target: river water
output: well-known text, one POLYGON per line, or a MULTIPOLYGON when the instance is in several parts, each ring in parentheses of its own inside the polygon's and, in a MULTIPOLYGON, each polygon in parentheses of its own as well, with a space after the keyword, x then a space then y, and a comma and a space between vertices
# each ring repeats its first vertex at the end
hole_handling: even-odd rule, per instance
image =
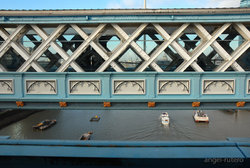
POLYGON ((159 116, 164 111, 158 110, 97 110, 46 110, 34 114, 22 120, 12 124, 4 128, 0 129, 0 136, 11 136, 12 139, 53 139, 78 140, 82 134, 89 131, 93 131, 92 140, 123 140, 128 141, 132 140, 139 141, 151 141, 202 140, 224 140, 228 137, 250 137, 249 131, 250 125, 250 111, 243 111, 235 112, 215 110, 205 110, 204 112, 208 114, 210 121, 209 123, 195 123, 192 116, 193 112, 192 110, 169 110, 170 122, 170 126, 163 126, 160 121, 159 116), (33 131, 32 126, 45 119, 57 119, 57 124, 43 131, 33 131), (100 122, 89 122, 90 118, 96 115, 101 117, 100 122))

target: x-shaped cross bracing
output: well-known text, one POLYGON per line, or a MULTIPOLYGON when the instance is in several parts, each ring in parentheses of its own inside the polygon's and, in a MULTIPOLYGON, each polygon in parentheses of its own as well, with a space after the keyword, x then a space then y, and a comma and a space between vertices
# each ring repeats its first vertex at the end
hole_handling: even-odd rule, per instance
MULTIPOLYGON (((211 45, 221 57, 225 60, 227 61, 223 64, 227 64, 227 69, 230 65, 228 66, 227 62, 229 61, 227 60, 231 60, 231 58, 235 56, 233 56, 234 52, 231 57, 220 44, 216 41, 214 41, 211 45)), ((197 29, 196 33, 200 36, 207 40, 212 38, 212 37, 203 26, 199 24, 195 24, 195 25, 197 29)), ((233 62, 231 65, 234 70, 237 71, 244 71, 244 70, 237 62, 233 62)), ((221 68, 223 66, 218 66, 215 70, 216 72, 220 71, 222 72, 226 70, 221 68)))
POLYGON ((226 71, 229 66, 231 66, 239 71, 244 71, 244 69, 239 66, 236 62, 236 61, 250 46, 250 34, 249 30, 242 24, 240 23, 236 23, 235 22, 234 27, 241 35, 246 41, 241 44, 231 55, 231 56, 228 57, 224 63, 217 67, 215 71, 219 71, 222 72, 226 71))
MULTIPOLYGON (((145 28, 146 28, 147 24, 141 24, 133 33, 132 35, 128 37, 127 34, 123 31, 119 32, 120 36, 122 36, 124 38, 125 42, 119 45, 117 48, 107 60, 97 69, 97 72, 103 72, 110 64, 112 62, 124 52, 128 47, 142 32, 145 28)), ((111 25, 115 28, 115 29, 119 31, 120 30, 118 25, 114 24, 111 25)), ((139 50, 137 49, 139 48, 135 47, 136 50, 139 50)), ((141 57, 144 57, 144 55, 141 55, 141 57)))
MULTIPOLYGON (((51 47, 65 60, 66 60, 70 57, 56 42, 52 41, 51 43, 51 47)), ((40 37, 44 40, 48 39, 49 36, 48 36, 46 32, 45 32, 36 25, 31 25, 32 27, 40 37)), ((73 61, 70 64, 72 68, 76 70, 76 72, 82 72, 84 71, 78 64, 73 61)))
MULTIPOLYGON (((17 39, 25 33, 27 29, 26 30, 25 25, 19 25, 16 29, 12 34, 13 35, 9 35, 7 31, 1 28, 0 29, 0 35, 5 41, 0 47, 0 57, 2 57, 8 50, 11 47, 17 52, 27 61, 29 58, 30 57, 26 50, 16 42, 17 39)), ((41 72, 45 72, 43 68, 38 64, 36 62, 32 62, 31 65, 36 71, 41 72)), ((0 68, 0 72, 1 71, 5 72, 6 70, 1 64, 0 68)))
MULTIPOLYGON (((90 47, 91 45, 95 50, 104 60, 108 60, 109 58, 109 57, 106 52, 105 52, 103 48, 102 48, 92 40, 90 43, 90 47)), ((83 31, 81 31, 83 30, 76 25, 74 24, 72 25, 71 25, 81 37, 85 40, 86 40, 90 37, 83 31)), ((121 67, 113 61, 113 62, 110 63, 110 64, 117 72, 121 72, 123 71, 121 67)))
POLYGON ((51 42, 55 41, 61 34, 65 31, 66 27, 65 25, 59 25, 50 35, 50 36, 43 41, 31 55, 28 60, 25 60, 27 61, 23 63, 21 67, 16 71, 20 72, 24 72, 28 70, 31 64, 37 60, 50 46, 51 42))
MULTIPOLYGON (((32 66, 37 72, 46 72, 37 62, 40 57, 50 46, 65 60, 57 70, 57 72, 63 72, 70 66, 78 72, 85 72, 75 61, 90 45, 105 61, 96 71, 99 72, 103 72, 108 66, 112 66, 117 72, 122 72, 123 70, 115 61, 130 45, 133 49, 145 61, 135 70, 138 72, 142 72, 150 65, 156 72, 164 72, 155 62, 155 60, 167 47, 171 46, 185 61, 174 71, 179 72, 184 72, 190 65, 195 71, 202 72, 204 71, 196 62, 197 59, 210 45, 225 61, 214 70, 220 72, 226 71, 230 65, 236 71, 245 71, 236 61, 250 46, 250 33, 244 25, 240 23, 235 23, 233 26, 241 35, 245 40, 230 56, 227 52, 216 40, 231 24, 227 23, 222 26, 210 34, 207 31, 202 25, 197 23, 198 24, 194 24, 194 32, 201 37, 201 43, 192 52, 188 53, 176 40, 182 35, 189 24, 183 24, 170 35, 158 24, 153 24, 156 31, 164 38, 164 42, 160 44, 149 56, 134 40, 144 31, 148 24, 142 24, 129 36, 118 24, 112 24, 112 26, 120 38, 122 42, 115 50, 111 52, 111 56, 100 44, 94 42, 101 34, 105 28, 106 24, 100 24, 89 36, 79 27, 75 24, 70 25, 85 41, 75 50, 71 56, 67 54, 62 47, 61 47, 54 41, 67 29, 67 25, 60 25, 49 35, 42 29, 36 25, 31 25, 32 29, 43 39, 43 41, 30 56, 25 49, 16 41, 27 32, 28 28, 24 25, 19 25, 11 35, 4 29, 0 28, 0 35, 5 41, 0 46, 0 59, 11 47, 24 58, 25 62, 17 71, 20 72, 25 72, 32 66)), ((0 71, 6 71, 6 69, 0 64, 0 71)))
MULTIPOLYGON (((184 24, 180 27, 173 33, 172 32, 172 36, 171 36, 158 24, 154 24, 154 26, 156 29, 156 30, 165 40, 151 55, 149 59, 146 61, 140 66, 138 68, 136 71, 142 72, 143 71, 147 68, 147 66, 153 62, 170 44, 175 50, 184 60, 188 60, 190 57, 184 49, 184 48, 179 45, 175 40, 175 39, 179 37, 188 26, 190 24, 184 24)), ((201 72, 203 71, 201 67, 195 62, 194 61, 191 65, 195 70, 201 72)))
POLYGON ((191 54, 190 53, 190 58, 184 61, 175 71, 178 72, 182 72, 186 70, 186 68, 188 68, 201 54, 202 53, 219 37, 230 25, 228 22, 221 27, 216 30, 215 31, 212 35, 212 36, 207 37, 207 40, 203 40, 201 44, 193 50, 191 54))

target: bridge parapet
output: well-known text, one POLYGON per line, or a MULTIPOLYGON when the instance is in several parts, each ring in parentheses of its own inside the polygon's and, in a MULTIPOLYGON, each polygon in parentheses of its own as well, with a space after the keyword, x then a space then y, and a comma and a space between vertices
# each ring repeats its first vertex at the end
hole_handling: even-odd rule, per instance
MULTIPOLYGON (((133 72, 129 73, 113 73, 106 72, 102 73, 16 73, 0 73, 0 100, 2 108, 17 108, 15 102, 20 101, 24 102, 24 106, 18 108, 33 108, 28 104, 37 103, 56 103, 55 108, 60 108, 58 102, 68 102, 69 106, 64 108, 87 108, 79 106, 81 103, 89 105, 96 103, 110 102, 114 104, 133 103, 141 103, 147 108, 145 103, 150 102, 156 102, 156 107, 166 108, 165 105, 170 104, 174 105, 184 103, 189 104, 188 107, 192 109, 191 102, 201 102, 201 104, 212 103, 219 103, 222 108, 230 108, 225 104, 231 103, 232 108, 248 108, 248 102, 250 102, 250 77, 249 73, 226 72, 222 73, 207 72, 201 73, 194 72, 176 73, 165 73, 147 72, 137 73, 133 72), (246 102, 246 106, 240 107, 236 107, 236 103, 241 101, 246 102)), ((214 108, 219 108, 216 104, 214 108)), ((104 107, 100 104, 100 108, 104 107)), ((44 109, 44 106, 39 107, 44 109)))

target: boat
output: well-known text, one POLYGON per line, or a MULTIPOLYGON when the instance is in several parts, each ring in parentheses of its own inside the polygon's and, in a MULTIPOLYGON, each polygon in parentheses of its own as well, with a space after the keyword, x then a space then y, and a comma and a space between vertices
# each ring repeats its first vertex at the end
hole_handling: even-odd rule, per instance
POLYGON ((196 123, 197 122, 209 122, 209 118, 207 114, 205 114, 202 110, 199 110, 195 111, 193 116, 196 123))
POLYGON ((56 124, 56 120, 45 120, 39 123, 34 126, 33 125, 33 129, 42 130, 46 129, 56 124))
POLYGON ((96 116, 93 117, 89 120, 92 121, 99 121, 100 119, 100 117, 96 115, 96 116))
POLYGON ((168 113, 167 112, 163 112, 160 117, 161 119, 161 123, 164 125, 169 125, 170 120, 169 117, 168 113))
POLYGON ((169 117, 168 113, 167 112, 163 112, 160 117, 160 118, 165 117, 169 117))
POLYGON ((83 134, 80 138, 80 140, 90 140, 91 136, 93 133, 91 130, 90 132, 86 133, 83 134))

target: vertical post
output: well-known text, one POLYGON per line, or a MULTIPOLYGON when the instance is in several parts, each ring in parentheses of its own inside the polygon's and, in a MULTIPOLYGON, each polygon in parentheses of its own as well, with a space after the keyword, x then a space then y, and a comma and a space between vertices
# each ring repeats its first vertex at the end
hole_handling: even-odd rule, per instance
POLYGON ((144 9, 146 9, 146 0, 144 0, 144 9))

